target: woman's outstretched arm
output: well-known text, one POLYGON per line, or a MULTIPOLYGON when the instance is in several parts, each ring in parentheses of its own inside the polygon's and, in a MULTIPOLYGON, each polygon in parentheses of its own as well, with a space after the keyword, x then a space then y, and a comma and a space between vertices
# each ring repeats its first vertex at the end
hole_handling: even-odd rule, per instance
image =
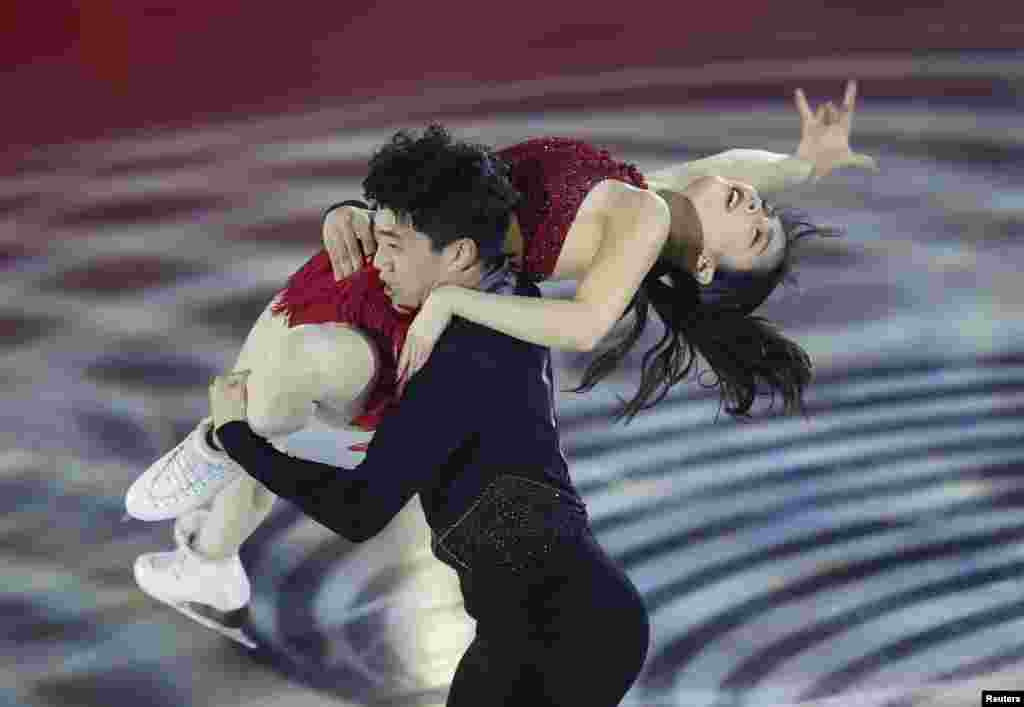
POLYGON ((843 103, 837 108, 831 101, 820 105, 816 111, 812 111, 803 91, 798 88, 794 94, 795 105, 801 121, 801 139, 794 154, 788 155, 757 149, 733 149, 705 158, 664 168, 647 174, 648 182, 653 189, 682 190, 695 179, 706 176, 716 176, 748 183, 759 191, 776 192, 825 176, 835 169, 845 167, 855 167, 872 170, 877 169, 875 162, 871 157, 855 153, 850 149, 849 140, 856 100, 857 84, 852 80, 847 83, 843 103))
POLYGON ((745 182, 762 192, 777 192, 809 181, 814 171, 814 163, 794 155, 788 155, 762 150, 737 148, 694 161, 670 166, 647 175, 647 181, 651 188, 681 191, 697 178, 708 176, 715 176, 745 182))

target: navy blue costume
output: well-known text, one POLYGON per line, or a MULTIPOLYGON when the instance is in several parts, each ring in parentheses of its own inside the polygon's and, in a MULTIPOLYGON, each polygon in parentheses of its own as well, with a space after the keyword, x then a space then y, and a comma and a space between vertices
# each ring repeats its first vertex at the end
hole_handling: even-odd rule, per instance
MULTIPOLYGON (((398 407, 381 421, 360 465, 350 470, 284 455, 255 433, 246 422, 229 422, 216 430, 227 453, 273 493, 294 503, 310 517, 355 543, 378 534, 416 493, 420 494, 435 556, 457 572, 466 610, 477 622, 476 636, 460 662, 449 693, 448 706, 600 707, 617 705, 640 673, 647 652, 650 628, 647 611, 636 587, 596 542, 589 526, 585 505, 573 487, 561 448, 556 416, 550 351, 454 316, 424 367, 410 380, 398 407)), ((539 297, 536 286, 505 272, 485 289, 539 297)))

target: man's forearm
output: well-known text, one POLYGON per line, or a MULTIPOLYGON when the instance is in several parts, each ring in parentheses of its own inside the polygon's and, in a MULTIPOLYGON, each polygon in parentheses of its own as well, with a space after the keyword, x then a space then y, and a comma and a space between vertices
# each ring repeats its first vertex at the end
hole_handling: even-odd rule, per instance
POLYGON ((251 427, 245 421, 232 421, 224 424, 217 429, 217 434, 229 456, 247 473, 276 495, 295 504, 308 516, 352 542, 363 542, 375 534, 390 520, 390 515, 377 508, 376 497, 370 494, 368 485, 350 470, 290 456, 279 451, 252 431, 251 427))

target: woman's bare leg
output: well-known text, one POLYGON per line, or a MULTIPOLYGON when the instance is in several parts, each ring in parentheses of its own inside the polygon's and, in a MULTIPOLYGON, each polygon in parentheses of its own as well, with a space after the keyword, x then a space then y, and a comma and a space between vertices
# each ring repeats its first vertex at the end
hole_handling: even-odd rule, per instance
MULTIPOLYGON (((354 416, 373 382, 378 366, 375 350, 367 336, 347 326, 338 324, 300 325, 289 329, 285 317, 271 313, 272 302, 261 315, 247 337, 233 370, 251 370, 247 383, 247 418, 254 431, 267 438, 282 437, 305 427, 314 411, 314 401, 323 405, 323 413, 332 412, 335 420, 347 420, 354 416)), ((243 474, 214 497, 211 511, 195 542, 195 549, 210 559, 221 559, 233 555, 271 511, 275 496, 252 477, 243 474)), ((331 422, 331 416, 320 414, 321 418, 331 422)))

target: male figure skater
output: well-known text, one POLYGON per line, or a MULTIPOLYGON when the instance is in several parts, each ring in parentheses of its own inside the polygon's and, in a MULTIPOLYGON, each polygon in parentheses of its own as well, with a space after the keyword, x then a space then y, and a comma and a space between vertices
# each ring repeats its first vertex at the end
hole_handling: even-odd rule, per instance
MULTIPOLYGON (((254 432, 247 421, 244 374, 216 377, 209 392, 216 436, 230 457, 274 494, 290 500, 311 517, 353 542, 364 542, 381 531, 415 493, 420 495, 436 557, 457 571, 467 611, 477 622, 476 637, 458 665, 447 705, 617 705, 637 677, 645 659, 649 637, 648 613, 634 585, 602 550, 591 533, 584 504, 572 484, 560 445, 549 350, 456 317, 424 367, 407 385, 401 404, 381 421, 360 465, 349 470, 287 456, 254 432)), ((500 251, 502 233, 468 234, 443 246, 436 237, 415 228, 406 214, 383 209, 378 215, 376 265, 396 307, 416 308, 434 287, 444 284, 537 297, 537 286, 513 276, 505 264, 487 267, 480 253, 500 251)))

